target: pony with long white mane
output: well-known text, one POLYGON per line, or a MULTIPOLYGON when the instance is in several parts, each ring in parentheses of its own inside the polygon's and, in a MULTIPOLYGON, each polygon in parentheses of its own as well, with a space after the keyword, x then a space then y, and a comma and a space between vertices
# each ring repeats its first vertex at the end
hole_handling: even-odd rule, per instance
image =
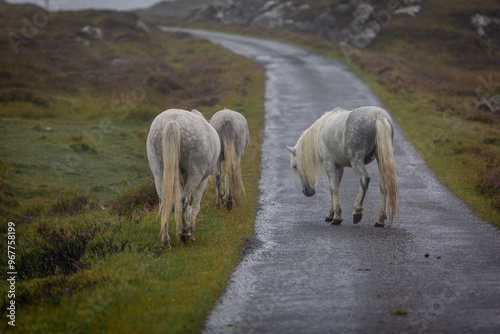
POLYGON ((220 207, 221 204, 225 205, 228 211, 232 210, 233 200, 239 206, 241 202, 241 193, 245 193, 240 167, 241 159, 247 148, 249 143, 249 133, 247 121, 244 116, 237 112, 229 109, 225 109, 215 113, 210 120, 211 125, 215 128, 219 136, 221 143, 221 152, 215 170, 215 180, 217 191, 217 197, 216 206, 220 207), (222 191, 222 162, 225 161, 226 172, 225 181, 225 195, 222 191))
POLYGON ((185 242, 194 240, 195 220, 200 210, 201 197, 206 187, 208 178, 213 171, 220 154, 220 141, 217 133, 200 112, 196 110, 190 111, 175 109, 169 109, 158 115, 152 123, 147 140, 147 153, 150 167, 154 176, 156 189, 160 200, 161 226, 161 235, 163 243, 170 249, 170 238, 168 234, 168 221, 171 211, 174 211, 177 232, 179 233, 179 221, 182 217, 181 239, 185 242))
POLYGON ((393 137, 394 133, 392 119, 384 109, 372 105, 351 110, 336 109, 326 113, 304 132, 294 147, 287 147, 291 153, 291 166, 293 174, 301 179, 303 195, 310 197, 314 195, 319 175, 325 170, 329 179, 331 198, 331 206, 325 220, 335 225, 340 224, 343 220, 339 197, 339 187, 343 173, 345 167, 352 167, 359 178, 360 188, 354 207, 353 220, 355 224, 361 222, 363 211, 363 201, 371 178, 364 166, 376 159, 379 167, 381 200, 379 215, 375 226, 384 227, 387 219, 386 204, 391 226, 395 215, 399 211, 398 192, 398 184, 393 154, 393 137))

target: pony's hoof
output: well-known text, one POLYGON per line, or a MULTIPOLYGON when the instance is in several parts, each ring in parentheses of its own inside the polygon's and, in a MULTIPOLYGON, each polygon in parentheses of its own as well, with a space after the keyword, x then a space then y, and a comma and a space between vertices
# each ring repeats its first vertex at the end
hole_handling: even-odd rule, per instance
POLYGON ((233 202, 231 201, 227 201, 226 203, 226 207, 228 211, 231 211, 233 206, 233 202))
POLYGON ((377 222, 375 223, 375 227, 385 227, 385 224, 381 224, 377 222))
POLYGON ((171 249, 170 242, 170 238, 167 237, 169 236, 162 235, 161 240, 167 250, 170 250, 171 249))
POLYGON ((333 218, 327 216, 325 219, 325 222, 332 222, 333 220, 333 218))
POLYGON ((343 220, 341 219, 333 219, 330 225, 339 225, 341 224, 343 220))
POLYGON ((190 233, 188 234, 181 234, 180 238, 181 240, 184 244, 188 244, 190 241, 194 241, 194 236, 190 233))
POLYGON ((361 220, 362 218, 362 214, 354 214, 353 217, 353 222, 354 224, 358 224, 361 220))

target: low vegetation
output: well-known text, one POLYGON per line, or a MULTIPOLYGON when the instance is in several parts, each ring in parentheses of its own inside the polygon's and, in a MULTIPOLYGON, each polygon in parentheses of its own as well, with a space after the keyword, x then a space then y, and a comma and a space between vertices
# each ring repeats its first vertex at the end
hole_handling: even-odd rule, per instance
MULTIPOLYGON (((209 42, 183 34, 167 34, 145 24, 133 13, 97 11, 47 13, 39 7, 28 5, 9 5, 0 1, 1 36, 0 51, 0 125, 2 133, 0 140, 0 244, 6 255, 8 221, 15 223, 16 249, 16 328, 9 326, 6 320, 7 294, 2 293, 0 331, 85 333, 104 332, 154 332, 187 333, 198 332, 210 309, 225 287, 247 237, 252 234, 258 191, 261 130, 263 126, 263 93, 264 76, 260 67, 209 42), (199 109, 207 118, 224 107, 240 111, 248 120, 252 141, 241 164, 246 191, 245 203, 229 212, 215 209, 215 186, 209 181, 197 221, 195 242, 185 246, 175 236, 175 226, 171 223, 172 250, 168 251, 162 245, 159 234, 158 202, 145 152, 146 137, 153 118, 167 108, 199 109)), ((6 270, 0 284, 0 291, 7 291, 6 270)), ((7 269, 7 256, 0 257, 0 266, 7 269)))

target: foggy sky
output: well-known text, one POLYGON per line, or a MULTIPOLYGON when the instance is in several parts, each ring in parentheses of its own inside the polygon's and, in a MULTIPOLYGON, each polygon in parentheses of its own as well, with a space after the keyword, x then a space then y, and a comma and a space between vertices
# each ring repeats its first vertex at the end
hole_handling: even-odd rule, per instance
MULTIPOLYGON (((50 7, 52 8, 56 7, 62 10, 77 10, 93 8, 104 9, 127 10, 150 7, 152 5, 161 1, 162 0, 50 0, 51 3, 50 7)), ((8 3, 32 3, 43 7, 45 4, 45 0, 7 0, 8 3)))

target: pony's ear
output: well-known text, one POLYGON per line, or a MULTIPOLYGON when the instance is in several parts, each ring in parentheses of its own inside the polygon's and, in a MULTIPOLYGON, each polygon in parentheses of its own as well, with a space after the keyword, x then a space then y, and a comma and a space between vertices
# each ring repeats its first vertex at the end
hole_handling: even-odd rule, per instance
POLYGON ((296 148, 295 147, 291 147, 287 146, 287 148, 292 154, 296 156, 297 154, 296 148))
POLYGON ((193 109, 191 112, 196 115, 200 116, 201 117, 205 120, 206 120, 204 116, 201 112, 196 109, 193 109))

